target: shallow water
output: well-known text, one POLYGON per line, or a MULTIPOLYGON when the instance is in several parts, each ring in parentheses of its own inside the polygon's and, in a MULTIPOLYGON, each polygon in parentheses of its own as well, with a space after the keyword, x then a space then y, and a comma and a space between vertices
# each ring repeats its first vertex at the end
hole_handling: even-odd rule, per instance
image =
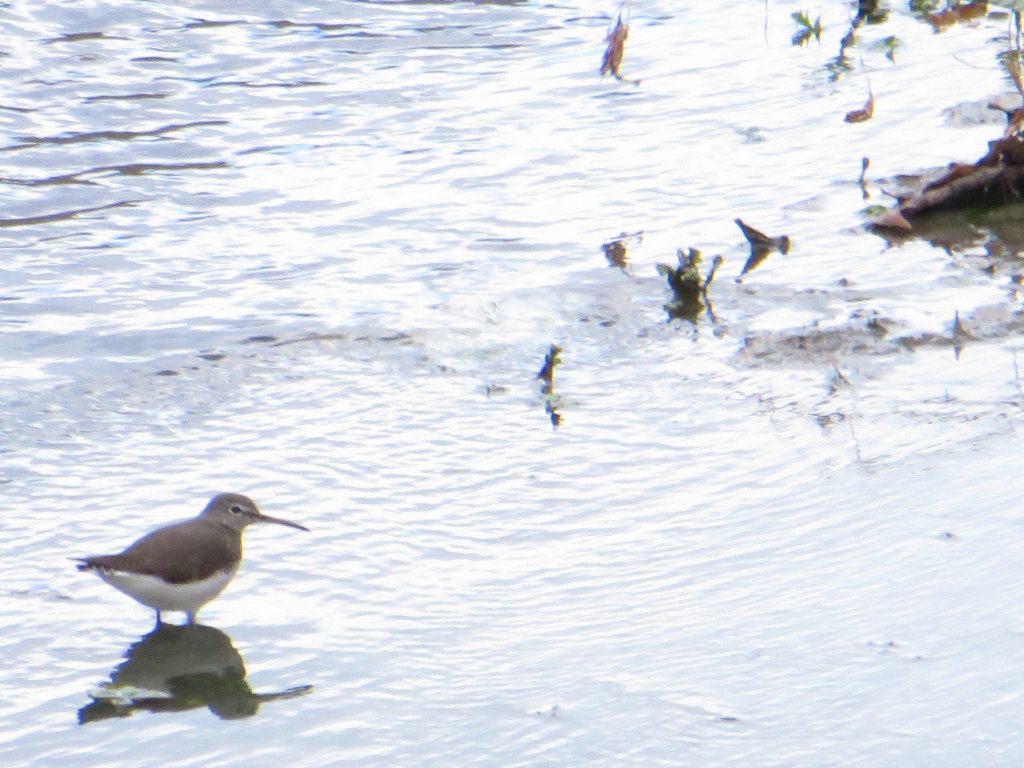
POLYGON ((1024 753, 1018 662, 1024 663, 1024 627, 1015 572, 1023 551, 1015 435, 1024 416, 1017 289, 1019 209, 921 222, 917 236, 886 240, 863 229, 860 209, 952 160, 973 162, 1003 128, 990 111, 966 107, 1010 90, 995 61, 1006 46, 1007 18, 997 15, 937 32, 900 6, 859 33, 877 107, 870 122, 843 123, 868 92, 855 54, 836 80, 835 58, 850 21, 842 7, 822 9, 823 42, 793 47, 792 3, 761 5, 634 4, 622 72, 640 86, 597 76, 613 7, 505 3, 343 2, 326 9, 287 3, 30 4, 0 9, 5 25, 0 286, 3 543, 0 763, 23 765, 552 765, 1004 766, 1024 753), (308 524, 312 534, 268 527, 247 532, 247 559, 231 587, 200 614, 206 628, 149 635, 152 613, 73 567, 68 557, 118 550, 150 527, 197 512, 216 490, 249 492, 266 512, 308 524), (726 258, 709 291, 714 318, 668 321, 669 289, 655 267, 688 246, 726 258), (735 217, 794 242, 735 283, 748 251, 735 217), (563 349, 548 396, 535 376, 551 343, 563 349), (622 237, 626 266, 611 267, 601 246, 622 237), (868 201, 856 181, 868 155, 868 201), (893 62, 880 41, 899 39, 893 62))

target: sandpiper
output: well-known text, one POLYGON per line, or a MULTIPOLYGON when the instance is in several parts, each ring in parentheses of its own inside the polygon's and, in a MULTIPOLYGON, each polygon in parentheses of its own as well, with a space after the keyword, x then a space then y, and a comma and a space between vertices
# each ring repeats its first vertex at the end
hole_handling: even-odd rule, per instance
POLYGON ((158 528, 138 540, 119 554, 77 558, 79 570, 92 572, 109 584, 143 604, 154 609, 159 626, 162 611, 184 611, 189 624, 194 624, 198 610, 221 593, 236 573, 242 557, 242 531, 253 522, 274 523, 308 531, 306 527, 296 523, 262 514, 252 500, 241 494, 223 493, 214 497, 197 517, 158 528))

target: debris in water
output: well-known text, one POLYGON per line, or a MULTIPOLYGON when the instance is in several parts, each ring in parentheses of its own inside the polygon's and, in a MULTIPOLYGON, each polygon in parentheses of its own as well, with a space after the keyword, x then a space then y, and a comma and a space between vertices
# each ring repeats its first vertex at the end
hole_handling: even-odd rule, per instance
MULTIPOLYGON (((989 142, 988 152, 972 164, 951 162, 942 176, 926 185, 912 195, 897 196, 897 204, 869 222, 873 226, 885 229, 912 229, 909 219, 924 212, 944 207, 1007 203, 1019 201, 1021 192, 1024 188, 1024 107, 1007 111, 1007 125, 1001 138, 989 142)), ((1024 97, 1024 75, 1017 55, 1002 59, 1019 93, 1024 97)), ((998 110, 998 105, 989 105, 998 110)))
POLYGON ((791 43, 795 46, 804 46, 812 37, 820 44, 822 30, 821 19, 820 14, 812 24, 808 15, 804 10, 790 14, 798 26, 798 30, 794 35, 791 43))
POLYGON ((952 340, 955 358, 958 362, 962 351, 965 346, 965 342, 971 338, 970 334, 965 329, 960 318, 958 310, 954 313, 952 328, 952 340))
POLYGON ((625 42, 628 37, 629 29, 628 23, 624 23, 622 17, 622 9, 625 3, 620 7, 616 25, 608 35, 606 39, 608 44, 603 57, 600 72, 602 76, 611 74, 617 79, 623 82, 628 82, 639 87, 640 80, 628 80, 622 77, 619 71, 623 56, 625 42))
POLYGON ((670 319, 686 319, 695 324, 701 311, 707 308, 709 317, 714 324, 716 320, 707 291, 724 258, 716 255, 706 278, 702 278, 699 268, 701 260, 701 251, 690 247, 686 253, 681 249, 677 249, 678 267, 673 267, 663 264, 657 264, 658 273, 665 277, 673 293, 673 300, 664 307, 670 319))
POLYGON ((554 391, 554 369, 561 362, 559 355, 562 350, 558 345, 551 344, 545 357, 543 365, 536 377, 542 381, 541 392, 544 398, 545 409, 549 416, 553 427, 558 428, 562 416, 557 412, 558 398, 554 391))
POLYGON ((602 244, 601 248, 610 266, 616 267, 625 272, 628 270, 628 258, 627 254, 626 241, 630 240, 634 240, 638 243, 642 242, 643 236, 643 232, 638 232, 631 235, 622 232, 617 237, 602 244))
POLYGON ((978 18, 984 18, 988 11, 988 0, 977 0, 974 2, 970 2, 949 7, 939 12, 924 14, 923 18, 936 32, 958 23, 978 18))
POLYGON ((844 120, 849 123, 854 123, 867 121, 873 116, 874 102, 873 94, 869 93, 869 97, 862 109, 857 110, 853 110, 847 113, 844 120))
POLYGON ((751 271, 761 264, 774 248, 784 255, 788 254, 791 244, 789 236, 771 237, 752 227, 751 227, 738 218, 734 221, 739 227, 750 244, 751 252, 736 282, 741 282, 742 276, 751 271))

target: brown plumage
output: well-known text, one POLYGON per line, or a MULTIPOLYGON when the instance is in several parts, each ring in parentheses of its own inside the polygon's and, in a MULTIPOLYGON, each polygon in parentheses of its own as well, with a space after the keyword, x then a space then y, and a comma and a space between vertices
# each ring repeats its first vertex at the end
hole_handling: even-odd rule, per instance
POLYGON ((208 578, 218 571, 235 569, 242 556, 241 538, 236 532, 213 520, 198 517, 190 520, 156 529, 143 537, 118 554, 79 558, 79 570, 107 569, 156 576, 171 584, 188 583, 208 578), (173 557, 166 556, 173 551, 173 557))
POLYGON ((140 602, 156 610, 159 624, 162 610, 185 611, 191 624, 199 608, 220 594, 234 575, 242 556, 242 531, 254 522, 274 523, 308 531, 303 525, 262 514, 252 500, 240 494, 226 493, 215 496, 198 517, 159 528, 142 537, 120 553, 78 558, 78 570, 94 573, 111 585, 140 602))

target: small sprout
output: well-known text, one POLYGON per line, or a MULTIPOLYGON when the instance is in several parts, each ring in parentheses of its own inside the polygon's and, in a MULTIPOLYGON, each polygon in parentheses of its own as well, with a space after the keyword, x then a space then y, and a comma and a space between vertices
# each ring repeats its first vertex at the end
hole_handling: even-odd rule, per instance
POLYGON ((806 12, 801 11, 791 14, 798 27, 798 31, 794 35, 792 39, 792 44, 798 46, 803 46, 813 37, 820 45, 820 39, 822 31, 821 19, 819 15, 812 24, 806 12))
MULTIPOLYGON (((988 0, 975 0, 972 2, 958 3, 941 11, 930 13, 925 13, 923 17, 937 32, 949 26, 979 18, 984 18, 988 12, 988 0)), ((1000 4, 1009 5, 1019 12, 1019 5, 1012 0, 1000 4)))
POLYGON ((901 46, 897 37, 893 36, 889 36, 881 40, 878 44, 885 52, 885 56, 895 65, 895 56, 896 52, 901 46))
POLYGON ((602 244, 602 249, 606 258, 610 265, 625 271, 628 265, 627 252, 626 248, 621 239, 618 239, 602 244))

